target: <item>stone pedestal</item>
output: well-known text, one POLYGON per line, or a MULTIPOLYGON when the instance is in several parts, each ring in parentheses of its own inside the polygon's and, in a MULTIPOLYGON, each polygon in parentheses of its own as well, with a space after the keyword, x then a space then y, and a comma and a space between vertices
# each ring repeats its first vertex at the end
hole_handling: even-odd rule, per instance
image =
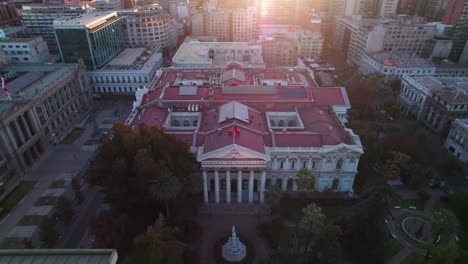
POLYGON ((245 245, 241 242, 237 236, 235 231, 235 227, 233 225, 232 230, 232 234, 227 243, 223 245, 222 250, 222 255, 227 261, 232 262, 236 262, 240 261, 244 259, 246 255, 246 249, 245 245))

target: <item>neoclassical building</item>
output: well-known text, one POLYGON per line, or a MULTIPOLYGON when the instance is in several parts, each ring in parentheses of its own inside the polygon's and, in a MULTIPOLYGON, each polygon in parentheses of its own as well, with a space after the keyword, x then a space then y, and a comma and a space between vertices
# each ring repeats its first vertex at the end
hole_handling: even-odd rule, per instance
POLYGON ((295 181, 296 173, 303 168, 311 169, 316 178, 315 190, 320 191, 328 190, 351 194, 360 156, 364 153, 359 137, 346 127, 346 111, 351 107, 345 90, 341 87, 327 88, 318 87, 310 70, 301 68, 267 69, 246 69, 234 63, 225 69, 199 70, 165 69, 156 83, 143 97, 144 91, 139 91, 133 112, 127 123, 137 128, 139 123, 156 126, 184 141, 190 146, 202 169, 205 202, 223 203, 264 202, 264 190, 271 184, 279 185, 284 191, 299 191, 295 181))

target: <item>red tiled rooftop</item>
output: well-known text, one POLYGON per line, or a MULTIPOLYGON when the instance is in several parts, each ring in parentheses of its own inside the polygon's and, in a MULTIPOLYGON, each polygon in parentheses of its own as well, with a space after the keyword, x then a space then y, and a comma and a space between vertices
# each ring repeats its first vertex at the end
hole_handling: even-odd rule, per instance
POLYGON ((341 87, 329 87, 325 88, 316 88, 312 89, 312 92, 317 103, 317 105, 323 106, 342 105, 346 105, 346 102, 344 96, 343 98, 343 93, 341 87))
POLYGON ((204 137, 204 152, 207 153, 215 150, 229 145, 236 144, 250 149, 260 153, 265 153, 264 142, 263 135, 245 128, 240 124, 236 125, 239 132, 237 136, 234 135, 234 128, 235 124, 231 124, 231 125, 222 129, 220 133, 216 132, 211 133, 204 137))

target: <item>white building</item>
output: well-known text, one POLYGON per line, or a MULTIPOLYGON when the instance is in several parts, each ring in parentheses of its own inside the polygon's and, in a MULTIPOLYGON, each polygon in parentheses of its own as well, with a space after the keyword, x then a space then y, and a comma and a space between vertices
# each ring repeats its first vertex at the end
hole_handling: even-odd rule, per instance
POLYGON ((152 46, 159 45, 164 48, 167 47, 175 47, 177 40, 177 31, 176 26, 168 13, 162 9, 161 5, 155 4, 151 4, 153 5, 139 6, 133 9, 119 10, 117 11, 118 15, 124 17, 124 25, 125 37, 127 46, 134 47, 152 46))
POLYGON ((183 69, 203 69, 226 68, 230 63, 235 62, 245 67, 256 68, 264 68, 265 66, 262 56, 262 47, 258 45, 252 45, 246 42, 188 42, 181 45, 172 60, 172 66, 183 69))
POLYGON ((382 17, 391 17, 396 15, 396 13, 398 5, 399 0, 379 0, 379 16, 382 17))
POLYGON ((0 51, 5 59, 4 63, 9 63, 13 64, 20 63, 39 63, 50 62, 52 61, 52 57, 49 51, 46 43, 41 36, 32 36, 34 37, 22 38, 14 38, 10 39, 8 38, 0 39, 0 51))
POLYGON ((123 94, 133 93, 138 89, 148 87, 154 79, 162 63, 162 55, 158 48, 127 48, 122 51, 113 59, 103 67, 100 69, 86 72, 92 91, 95 93, 100 93, 123 94))
POLYGON ((97 11, 113 10, 117 9, 121 9, 123 7, 122 3, 123 4, 121 0, 94 0, 89 3, 89 5, 95 9, 97 11))
POLYGON ((453 123, 450 131, 445 143, 445 146, 451 154, 464 163, 468 163, 468 119, 456 119, 453 123))
POLYGON ((360 69, 363 74, 378 73, 384 76, 386 80, 399 79, 403 77, 403 75, 416 76, 431 76, 436 74, 436 67, 433 62, 429 59, 414 57, 408 52, 400 51, 398 52, 381 52, 367 53, 363 55, 362 61, 360 69))
POLYGON ((149 94, 143 96, 142 104, 135 108, 127 123, 136 128, 141 123, 151 126, 156 126, 186 143, 199 162, 203 176, 204 203, 263 203, 265 189, 270 185, 278 185, 283 191, 292 192, 300 191, 295 181, 297 172, 302 169, 309 169, 316 178, 314 189, 321 192, 326 190, 348 194, 353 194, 353 185, 360 157, 364 153, 359 137, 346 127, 345 116, 350 106, 345 89, 340 87, 328 88, 318 88, 309 70, 296 68, 292 69, 246 69, 232 63, 220 74, 219 69, 204 70, 166 69, 149 94))

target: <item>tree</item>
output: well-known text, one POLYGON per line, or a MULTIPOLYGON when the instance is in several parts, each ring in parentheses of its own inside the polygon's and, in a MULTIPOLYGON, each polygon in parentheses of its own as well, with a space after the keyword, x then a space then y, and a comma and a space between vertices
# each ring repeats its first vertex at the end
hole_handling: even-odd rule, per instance
POLYGON ((75 200, 76 198, 79 204, 80 204, 83 202, 84 198, 83 194, 81 190, 80 183, 78 177, 79 176, 76 176, 72 178, 71 185, 74 192, 75 200))
POLYGON ((171 174, 167 169, 163 169, 163 172, 157 177, 154 180, 150 181, 150 186, 149 184, 150 191, 153 195, 156 200, 164 201, 166 210, 166 217, 169 217, 169 207, 168 202, 176 197, 180 190, 180 185, 178 179, 171 174))
POLYGON ((67 198, 63 197, 60 197, 57 202, 56 209, 58 213, 66 224, 70 223, 73 217, 74 213, 73 209, 70 202, 67 198))
POLYGON ((41 222, 39 226, 39 235, 40 239, 48 248, 52 248, 56 243, 58 238, 58 235, 55 229, 55 227, 51 220, 48 218, 44 218, 41 222))
POLYGON ((301 225, 302 229, 305 234, 306 238, 304 245, 303 254, 304 259, 307 260, 308 250, 309 252, 309 247, 312 241, 312 238, 321 232, 324 226, 325 219, 325 215, 322 214, 322 209, 315 204, 316 203, 311 203, 306 207, 301 210, 303 215, 301 219, 301 225))
POLYGON ((177 230, 167 225, 166 225, 164 217, 160 214, 155 223, 147 228, 146 232, 138 236, 134 240, 134 252, 130 256, 125 263, 157 264, 171 263, 176 264, 183 264, 183 257, 185 249, 185 244, 181 242, 176 238, 177 234, 177 230))
POLYGON ((434 245, 433 243, 429 243, 426 247, 430 251, 431 257, 428 263, 431 264, 442 264, 440 263, 449 264, 454 264, 457 259, 460 255, 460 250, 459 246, 455 242, 451 241, 450 242, 442 244, 434 245))
POLYGON ((310 263, 329 264, 340 263, 342 252, 341 245, 343 234, 339 226, 332 224, 327 224, 323 230, 318 236, 312 250, 311 258, 310 259, 310 263))
POLYGON ((392 151, 390 154, 390 158, 385 161, 383 169, 384 176, 388 179, 400 179, 404 171, 408 171, 409 166, 411 158, 409 155, 400 152, 392 151))
POLYGON ((306 168, 303 168, 296 173, 295 181, 297 186, 299 190, 305 191, 309 190, 309 191, 313 190, 314 186, 315 186, 316 178, 310 170, 306 168))
POLYGON ((468 185, 465 184, 462 188, 459 189, 454 193, 449 196, 449 203, 450 207, 457 216, 458 218, 463 224, 468 226, 468 185))
POLYGON ((459 227, 459 222, 455 214, 451 211, 447 209, 443 208, 441 208, 441 209, 433 213, 433 217, 431 223, 431 230, 435 237, 436 240, 439 235, 444 235, 449 236, 458 231, 459 227))
POLYGON ((275 210, 280 207, 280 203, 282 198, 283 198, 284 194, 279 186, 275 185, 271 185, 267 187, 264 193, 265 197, 265 201, 267 205, 272 209, 270 210, 275 210))
POLYGON ((386 100, 383 105, 383 109, 389 114, 393 117, 398 117, 398 116, 400 112, 400 106, 399 102, 392 97, 386 100))

